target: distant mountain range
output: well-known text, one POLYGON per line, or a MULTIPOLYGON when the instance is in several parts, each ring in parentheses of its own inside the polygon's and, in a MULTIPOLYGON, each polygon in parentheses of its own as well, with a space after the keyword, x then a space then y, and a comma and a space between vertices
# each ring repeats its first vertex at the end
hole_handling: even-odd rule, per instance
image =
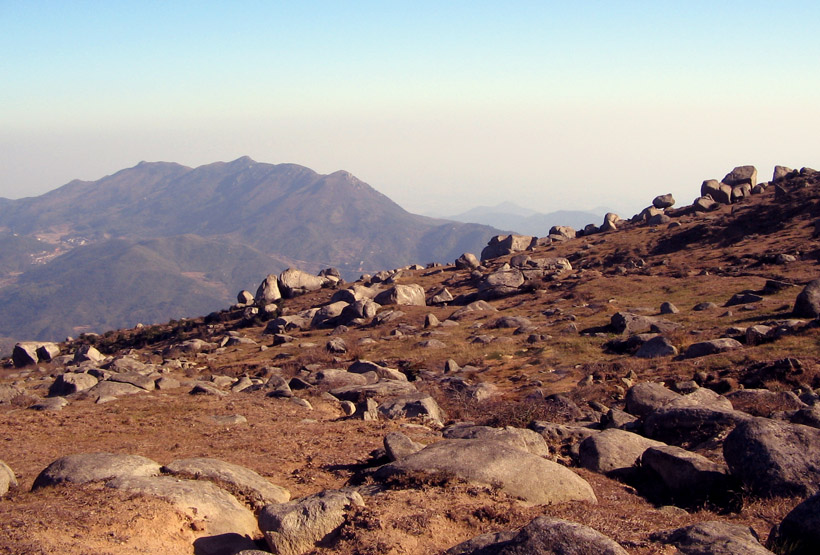
POLYGON ((16 200, 0 199, 0 314, 0 337, 20 339, 61 339, 68 335, 202 314, 229 305, 241 289, 254 289, 267 273, 278 273, 290 265, 312 272, 336 266, 348 280, 365 273, 419 263, 452 261, 465 251, 478 253, 498 230, 486 225, 453 222, 412 214, 346 171, 323 175, 296 164, 264 164, 245 157, 226 163, 220 162, 193 168, 165 162, 142 163, 96 181, 74 181, 41 196, 16 200))
POLYGON ((552 226, 557 225, 569 226, 580 230, 586 225, 592 223, 600 225, 603 220, 603 214, 608 210, 603 210, 600 214, 583 211, 562 210, 546 213, 541 213, 522 207, 510 202, 505 202, 494 206, 480 206, 459 214, 447 216, 447 219, 462 222, 488 225, 500 229, 510 230, 525 235, 540 236, 546 236, 552 226))

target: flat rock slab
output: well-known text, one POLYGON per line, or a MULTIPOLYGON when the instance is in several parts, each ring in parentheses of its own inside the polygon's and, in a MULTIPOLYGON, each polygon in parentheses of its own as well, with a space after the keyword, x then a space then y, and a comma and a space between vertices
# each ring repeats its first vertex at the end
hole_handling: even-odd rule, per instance
POLYGON ((146 477, 159 475, 161 465, 143 456, 101 452, 69 455, 56 460, 40 473, 32 485, 32 491, 48 486, 55 485, 65 482, 80 484, 95 481, 100 481, 123 477, 146 477))
POLYGON ((750 528, 746 526, 717 521, 708 521, 694 525, 668 531, 657 532, 651 535, 652 540, 674 545, 683 555, 772 555, 772 552, 765 548, 758 542, 758 538, 750 528))
POLYGON ((97 399, 112 399, 120 396, 137 394, 146 392, 146 390, 129 383, 110 381, 100 381, 99 383, 84 392, 84 396, 91 397, 97 399))
POLYGON ((106 483, 108 487, 160 498, 170 502, 182 513, 203 524, 206 535, 238 534, 249 539, 258 535, 257 523, 253 513, 237 501, 235 497, 210 482, 193 480, 183 480, 166 476, 151 477, 143 476, 123 476, 111 480, 106 483))
POLYGON ((344 522, 348 510, 355 506, 364 507, 364 502, 359 492, 340 490, 326 490, 317 494, 286 503, 267 506, 260 512, 258 522, 272 552, 281 555, 298 555, 315 548, 317 543, 333 535, 344 522))
POLYGON ((159 375, 153 376, 135 372, 126 372, 124 373, 114 374, 107 380, 114 382, 125 383, 130 384, 147 391, 153 391, 156 387, 155 380, 160 377, 159 375))
POLYGON ((208 458, 191 458, 175 461, 162 467, 162 472, 176 476, 218 481, 228 484, 250 500, 255 507, 261 508, 265 505, 290 501, 290 493, 287 489, 273 484, 251 469, 216 459, 208 458))
POLYGON ((493 534, 484 534, 447 550, 444 555, 530 555, 534 554, 575 555, 628 555, 627 551, 614 541, 595 530, 586 526, 566 520, 543 516, 535 519, 518 532, 504 532, 493 534))
POLYGON ((477 439, 445 439, 405 458, 382 467, 375 474, 377 479, 387 480, 393 477, 409 476, 418 477, 449 477, 483 485, 495 486, 512 496, 534 504, 550 504, 568 501, 586 501, 597 504, 597 499, 590 485, 575 473, 556 463, 497 441, 477 439))

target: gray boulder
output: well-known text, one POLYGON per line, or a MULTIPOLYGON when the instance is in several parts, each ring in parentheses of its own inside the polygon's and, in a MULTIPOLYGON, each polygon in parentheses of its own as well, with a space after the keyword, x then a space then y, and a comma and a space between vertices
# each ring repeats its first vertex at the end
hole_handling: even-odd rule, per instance
POLYGON ((796 317, 812 318, 816 318, 820 317, 820 279, 815 279, 805 286, 803 290, 798 295, 794 304, 793 313, 796 317))
POLYGON ((0 460, 0 499, 12 489, 16 489, 19 485, 14 472, 12 470, 5 462, 0 460))
POLYGON ((672 194, 668 193, 669 194, 659 195, 654 198, 652 203, 655 208, 662 209, 670 208, 675 204, 675 200, 672 194))
POLYGON ((388 419, 411 418, 415 417, 424 419, 437 426, 441 426, 444 415, 439 406, 431 396, 427 394, 416 394, 412 395, 404 396, 382 403, 377 409, 381 415, 388 419))
POLYGON ((716 202, 723 204, 731 204, 731 197, 732 187, 724 183, 717 182, 716 180, 707 180, 702 183, 701 190, 701 197, 709 196, 716 202))
POLYGON ((785 179, 791 174, 796 171, 791 168, 783 166, 776 165, 773 171, 772 183, 785 179))
POLYGON ((647 448, 664 446, 664 444, 627 431, 616 429, 608 429, 599 433, 592 435, 581 442, 579 448, 579 462, 583 467, 596 472, 622 477, 627 477, 635 473, 635 465, 647 448))
POLYGON ((571 227, 567 226, 559 226, 552 226, 549 231, 549 236, 557 236, 561 237, 565 239, 574 239, 577 235, 576 230, 571 227))
POLYGON ((627 392, 625 400, 626 404, 626 412, 633 415, 641 417, 645 416, 653 411, 670 403, 680 398, 682 396, 665 387, 663 384, 651 382, 642 382, 631 387, 627 392))
POLYGON ((696 358, 724 352, 742 348, 742 344, 736 340, 731 338, 720 338, 696 343, 689 345, 686 349, 683 355, 684 358, 696 358))
POLYGON ((364 507, 364 502, 359 492, 339 490, 325 490, 320 493, 282 504, 268 505, 260 513, 258 519, 259 528, 263 533, 272 552, 281 555, 298 555, 314 549, 321 542, 326 543, 342 525, 352 507, 364 507))
POLYGON ((757 169, 751 165, 742 166, 736 167, 723 178, 722 182, 732 187, 747 185, 751 188, 757 184, 757 169))
POLYGON ((621 220, 617 214, 609 212, 605 215, 603 223, 599 229, 600 232, 615 231, 618 229, 618 225, 621 220))
POLYGON ((69 455, 58 459, 53 462, 37 476, 32 486, 32 491, 48 486, 55 485, 66 482, 80 484, 95 481, 102 481, 120 477, 137 477, 156 476, 160 471, 160 465, 152 460, 136 455, 128 455, 100 452, 69 455))
POLYGON ((655 358, 678 355, 678 349, 674 346, 670 340, 662 336, 657 336, 642 344, 641 346, 635 354, 636 358, 655 358))
POLYGON ((33 342, 20 342, 15 345, 12 352, 12 360, 15 367, 19 368, 36 364, 38 360, 37 350, 38 344, 33 342))
POLYGON ((90 389, 98 383, 98 379, 89 374, 83 373, 65 373, 58 376, 49 388, 48 395, 51 397, 60 396, 64 396, 90 389))
POLYGON ((350 401, 356 403, 370 398, 383 399, 418 393, 418 391, 412 383, 393 380, 384 380, 372 384, 344 386, 331 389, 330 392, 333 396, 342 400, 350 401))
POLYGON ((36 351, 37 357, 39 361, 44 362, 49 362, 53 359, 60 355, 61 350, 59 344, 50 342, 38 344, 36 351))
POLYGON ((232 491, 238 491, 256 507, 260 509, 265 505, 277 503, 284 503, 290 500, 290 494, 287 489, 273 484, 254 471, 242 466, 211 458, 190 458, 175 461, 162 467, 162 472, 170 475, 196 479, 203 479, 232 485, 232 491))
POLYGON ((313 291, 321 289, 328 280, 327 278, 313 275, 303 271, 293 268, 289 268, 280 274, 278 281, 280 291, 283 297, 288 298, 292 298, 313 291))
POLYGON ((513 234, 511 235, 500 235, 492 237, 485 248, 482 251, 480 258, 483 261, 513 253, 523 251, 527 249, 531 246, 535 239, 534 237, 513 234))
POLYGON ((456 269, 468 269, 470 270, 478 268, 480 262, 474 254, 470 253, 463 253, 460 257, 455 260, 455 265, 456 269))
POLYGON ((258 306, 263 307, 276 302, 283 297, 280 291, 277 276, 273 274, 269 274, 262 282, 257 289, 256 294, 253 300, 258 306))
POLYGON ((498 310, 487 302, 482 300, 479 300, 471 303, 456 310, 450 315, 448 319, 456 321, 476 312, 497 312, 498 310))
POLYGON ((665 489, 677 500, 685 502, 702 502, 706 500, 725 499, 732 482, 727 466, 715 463, 700 455, 675 446, 663 445, 648 448, 641 456, 640 463, 642 471, 647 475, 647 471, 659 477, 665 489))
POLYGON ((337 301, 321 307, 314 315, 311 321, 311 326, 316 327, 332 325, 348 306, 350 306, 348 302, 342 301, 337 301))
POLYGON ((389 289, 380 293, 375 297, 374 301, 381 305, 426 306, 426 301, 424 288, 416 284, 408 285, 395 285, 389 289))
POLYGON ((446 428, 442 434, 447 439, 475 439, 490 440, 504 443, 511 447, 542 457, 549 457, 549 449, 544 438, 538 433, 532 430, 507 426, 503 428, 498 428, 461 423, 457 423, 446 428))
POLYGON ((820 430, 802 425, 785 423, 762 418, 747 418, 726 437, 723 447, 724 457, 732 473, 740 479, 753 493, 763 496, 807 496, 820 492, 820 430))
POLYGON ((519 288, 525 281, 522 273, 519 269, 509 268, 511 269, 499 270, 485 276, 478 287, 479 296, 484 299, 490 299, 499 298, 519 292, 519 288))
POLYGON ((696 199, 695 200, 692 205, 692 209, 696 212, 710 212, 719 208, 720 204, 714 200, 711 196, 707 195, 706 196, 702 196, 696 199))
POLYGON ((588 483, 570 470, 556 463, 496 441, 475 439, 445 439, 403 459, 381 467, 375 474, 375 478, 384 480, 399 476, 430 477, 450 477, 477 484, 496 487, 512 496, 537 504, 550 504, 568 501, 585 501, 597 503, 594 492, 588 483))
POLYGON ((796 506, 792 511, 788 513, 778 526, 774 527, 770 534, 767 546, 779 553, 788 553, 792 555, 816 555, 820 542, 820 494, 816 494, 796 506))
POLYGON ((650 537, 654 540, 673 545, 684 555, 773 555, 761 545, 757 536, 752 529, 747 526, 718 521, 708 521, 677 529, 653 533, 650 537))
POLYGON ((581 524, 561 519, 544 516, 535 519, 517 533, 513 532, 485 534, 456 546, 446 551, 444 555, 625 555, 629 554, 619 544, 595 530, 581 524))
POLYGON ((715 407, 701 406, 665 406, 654 411, 646 417, 643 427, 644 434, 648 437, 674 445, 697 444, 720 436, 751 417, 742 412, 715 407))
POLYGON ((424 445, 414 441, 407 436, 399 432, 391 432, 384 437, 383 443, 387 456, 391 462, 402 459, 424 448, 424 445))

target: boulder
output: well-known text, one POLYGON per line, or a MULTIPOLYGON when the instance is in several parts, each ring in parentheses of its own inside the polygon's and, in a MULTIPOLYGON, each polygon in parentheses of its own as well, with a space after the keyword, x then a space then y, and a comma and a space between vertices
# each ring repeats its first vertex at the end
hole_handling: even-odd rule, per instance
POLYGON ((395 285, 389 289, 380 293, 375 297, 374 301, 381 305, 395 305, 422 306, 426 306, 425 292, 422 286, 415 284, 409 285, 395 285))
POLYGON ((650 226, 656 226, 668 224, 672 222, 672 218, 664 214, 657 214, 647 219, 647 224, 650 226))
POLYGON ((704 406, 664 406, 650 413, 644 421, 643 429, 645 436, 667 443, 677 445, 691 444, 695 445, 705 441, 715 439, 751 417, 738 411, 729 410, 704 406))
POLYGON ((773 171, 772 183, 774 183, 787 178, 789 176, 795 172, 792 168, 776 165, 773 171))
POLYGON ((612 539, 589 527, 570 521, 541 515, 517 532, 504 532, 492 534, 484 534, 453 547, 445 552, 445 555, 592 555, 625 555, 629 553, 612 539))
POLYGON ((39 343, 36 350, 38 360, 42 362, 48 362, 60 355, 61 350, 59 344, 51 342, 39 343))
POLYGON ((675 204, 675 200, 672 194, 668 193, 669 194, 659 195, 654 198, 652 203, 655 208, 662 209, 670 208, 675 204))
POLYGON ((386 454, 391 462, 402 459, 424 448, 424 445, 414 441, 407 436, 399 432, 391 432, 385 436, 383 443, 386 454))
POLYGON ((696 343, 689 345, 682 356, 685 358, 696 358, 724 352, 741 348, 742 344, 735 339, 727 338, 720 338, 696 343))
POLYGON ((121 477, 139 477, 156 476, 160 471, 160 465, 152 460, 139 456, 100 452, 69 455, 58 459, 53 462, 37 476, 32 486, 32 491, 48 486, 55 485, 66 482, 80 484, 95 481, 103 481, 121 477))
POLYGON ((600 232, 615 231, 617 230, 618 223, 622 220, 620 218, 617 214, 609 212, 605 215, 603 223, 599 229, 600 232))
POLYGON ((709 196, 715 202, 723 204, 731 204, 731 193, 732 189, 731 186, 724 183, 720 183, 715 180, 707 180, 702 183, 701 190, 701 197, 709 196))
POLYGON ((292 268, 289 268, 280 274, 278 281, 280 291, 283 297, 287 298, 291 298, 313 291, 321 289, 328 280, 327 278, 316 276, 300 270, 292 268))
POLYGON ((197 523, 197 527, 205 536, 195 541, 195 552, 204 554, 233 553, 246 549, 256 547, 250 539, 258 535, 258 528, 253 512, 239 503, 234 496, 210 482, 193 480, 181 480, 168 476, 147 477, 143 476, 121 476, 107 482, 106 487, 159 498, 168 501, 179 511, 197 523))
POLYGON ((11 489, 16 489, 19 485, 14 472, 12 470, 5 462, 0 460, 0 498, 6 495, 11 489))
POLYGON ((711 196, 707 195, 706 196, 702 196, 696 199, 695 200, 692 205, 692 209, 696 212, 710 212, 719 208, 720 204, 714 200, 711 196))
POLYGON ((460 257, 455 260, 455 265, 456 269, 466 269, 470 270, 478 268, 480 262, 474 254, 470 253, 463 253, 460 257))
POLYGON ((788 391, 776 392, 765 389, 741 389, 727 394, 726 398, 730 401, 734 409, 756 416, 771 418, 773 412, 798 410, 807 407, 793 392, 788 391))
POLYGON ((726 437, 723 448, 725 459, 732 473, 740 479, 752 493, 763 496, 807 496, 820 492, 820 430, 802 425, 785 423, 762 418, 747 418, 726 437))
POLYGON ((430 304, 435 305, 448 303, 453 301, 454 298, 447 288, 443 288, 443 289, 433 296, 432 296, 430 300, 430 304))
POLYGON ((286 503, 266 506, 260 513, 258 519, 259 528, 263 533, 272 552, 281 555, 298 555, 313 550, 321 541, 325 544, 344 523, 348 512, 353 507, 364 507, 364 501, 358 492, 341 490, 326 490, 316 494, 286 503))
POLYGON ((751 188, 757 184, 757 169, 751 165, 742 166, 736 167, 723 178, 722 183, 726 184, 732 187, 747 185, 751 188))
POLYGON ((498 310, 487 302, 482 300, 479 300, 471 303, 456 310, 450 315, 448 319, 453 320, 459 320, 470 314, 477 312, 497 312, 498 310))
POLYGON ((687 503, 699 503, 709 500, 725 500, 732 483, 727 467, 713 462, 705 457, 675 446, 665 445, 647 448, 641 456, 640 465, 644 476, 650 473, 659 477, 665 489, 675 500, 687 503))
POLYGON ((815 279, 805 286, 803 290, 798 295, 794 304, 793 313, 795 317, 812 318, 816 318, 820 317, 820 279, 815 279))
POLYGON ((311 321, 311 327, 332 326, 338 318, 349 305, 349 303, 342 301, 337 301, 321 307, 314 315, 311 321))
POLYGON ((653 533, 650 537, 652 540, 674 545, 682 555, 773 555, 760 544, 757 536, 752 529, 747 526, 719 521, 708 521, 677 529, 653 533))
POLYGON ((616 312, 610 319, 610 328, 614 333, 621 334, 637 334, 649 331, 658 319, 647 316, 644 316, 628 312, 616 312))
POLYGON ((496 271, 485 276, 478 287, 479 296, 484 299, 491 299, 504 297, 519 292, 519 287, 524 284, 525 280, 521 271, 517 269, 511 268, 496 271))
POLYGON ((393 380, 384 380, 372 384, 344 386, 331 389, 330 392, 334 397, 356 403, 371 398, 380 399, 384 399, 417 393, 418 391, 412 383, 393 380))
POLYGON ((512 234, 510 235, 500 235, 492 237, 485 248, 483 249, 480 257, 482 261, 525 250, 529 248, 536 238, 535 237, 512 234))
POLYGON ((105 360, 105 356, 100 353, 96 348, 90 345, 81 345, 76 351, 73 359, 75 364, 79 364, 88 361, 95 363, 99 363, 105 360))
POLYGON ((655 358, 678 355, 678 349, 674 346, 670 340, 662 336, 657 336, 642 344, 641 346, 635 354, 636 357, 641 358, 655 358))
POLYGON ((497 441, 476 439, 445 439, 404 458, 382 467, 374 474, 377 479, 386 480, 394 477, 407 476, 436 478, 449 477, 464 480, 470 483, 496 487, 512 496, 534 504, 550 504, 568 501, 585 501, 597 503, 594 492, 588 483, 570 470, 556 463, 497 441))
POLYGON ((627 392, 625 400, 626 404, 626 412, 636 416, 642 417, 647 415, 653 411, 668 404, 682 396, 670 390, 660 383, 648 382, 642 382, 631 387, 627 392))
POLYGON ((663 302, 660 306, 660 314, 676 314, 681 311, 672 303, 667 301, 668 302, 663 302))
POLYGON ((36 364, 38 360, 37 350, 38 344, 33 342, 20 342, 15 345, 12 352, 12 360, 15 367, 19 368, 36 364))
POLYGON ((792 555, 813 555, 817 553, 817 549, 820 544, 820 494, 815 494, 798 505, 784 517, 781 523, 772 529, 767 543, 768 547, 778 553, 788 553, 792 555))
POLYGON ((250 292, 246 290, 241 290, 237 295, 237 304, 245 306, 252 304, 254 301, 254 296, 250 292))
POLYGON ((273 484, 254 471, 242 466, 211 458, 190 458, 175 461, 162 467, 162 472, 174 476, 214 481, 218 484, 230 484, 232 491, 241 493, 243 497, 251 501, 254 506, 261 509, 265 505, 277 503, 284 503, 290 500, 290 494, 287 489, 273 484))
POLYGON ((381 415, 388 419, 409 418, 418 417, 429 421, 435 425, 442 426, 443 412, 433 398, 427 394, 415 394, 400 397, 383 403, 379 405, 378 410, 381 415))
POLYGON ((48 395, 51 397, 64 396, 90 389, 98 383, 98 379, 88 373, 65 373, 59 375, 49 387, 48 395))
POLYGON ((324 369, 316 372, 311 375, 310 379, 315 385, 330 388, 338 388, 352 386, 366 385, 368 381, 367 377, 359 373, 354 373, 341 369, 324 369))
POLYGON ((575 230, 571 227, 567 226, 559 226, 552 226, 549 231, 548 235, 553 236, 557 236, 562 237, 566 239, 572 239, 576 238, 577 234, 575 230))
POLYGON ((724 305, 724 307, 728 307, 753 303, 759 302, 763 300, 762 296, 752 293, 746 292, 734 294, 724 305))
POLYGON ((490 440, 504 443, 511 447, 542 457, 548 457, 550 452, 545 440, 540 434, 532 430, 507 426, 503 428, 497 428, 486 426, 479 426, 466 423, 458 423, 447 427, 442 433, 445 439, 477 439, 490 440))
POLYGON ((283 297, 280 291, 277 275, 269 274, 262 282, 257 289, 256 294, 253 300, 258 306, 263 307, 276 302, 283 297))
POLYGON ((646 449, 656 446, 663 446, 663 443, 646 438, 631 432, 612 428, 590 436, 581 442, 579 448, 579 462, 583 467, 593 471, 618 477, 628 477, 635 474, 635 463, 639 460, 646 449))
POLYGON ((125 372, 123 373, 114 374, 108 378, 109 381, 129 384, 147 391, 153 391, 156 387, 156 381, 160 376, 159 374, 147 375, 135 372, 125 372))

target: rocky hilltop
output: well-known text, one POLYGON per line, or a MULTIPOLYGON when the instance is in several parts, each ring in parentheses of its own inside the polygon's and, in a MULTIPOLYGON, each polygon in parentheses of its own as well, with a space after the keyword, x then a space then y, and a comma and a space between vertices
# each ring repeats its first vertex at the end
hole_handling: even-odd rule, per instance
POLYGON ((235 304, 202 317, 84 336, 67 343, 23 342, 1 370, 0 415, 4 437, 0 550, 11 553, 390 553, 626 553, 817 554, 820 498, 819 243, 820 172, 776 167, 771 182, 758 182, 755 168, 740 166, 718 181, 705 181, 694 203, 681 207, 663 193, 632 219, 608 214, 601 223, 578 230, 556 226, 546 237, 495 236, 478 256, 465 252, 448 265, 410 266, 380 271, 349 283, 332 267, 317 273, 292 268, 257 278, 258 288, 240 291, 235 304))

